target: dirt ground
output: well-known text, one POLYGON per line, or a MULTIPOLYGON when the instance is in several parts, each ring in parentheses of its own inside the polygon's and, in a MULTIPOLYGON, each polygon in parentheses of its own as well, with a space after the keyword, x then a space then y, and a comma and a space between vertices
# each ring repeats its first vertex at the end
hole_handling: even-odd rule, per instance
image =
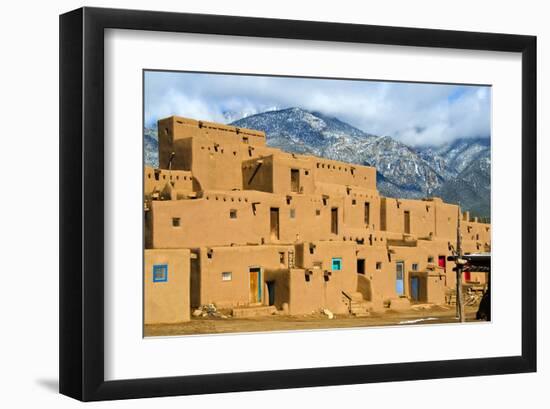
MULTIPOLYGON (((372 313, 367 317, 355 317, 348 315, 337 315, 330 319, 321 313, 301 316, 275 315, 250 318, 234 318, 194 317, 188 322, 177 324, 146 325, 144 331, 146 337, 162 336, 210 334, 300 330, 346 328, 378 326, 415 325, 450 323, 457 323, 454 306, 419 305, 405 311, 395 311, 391 309, 381 313, 372 313)), ((477 307, 466 307, 466 314, 467 322, 475 321, 477 307)))

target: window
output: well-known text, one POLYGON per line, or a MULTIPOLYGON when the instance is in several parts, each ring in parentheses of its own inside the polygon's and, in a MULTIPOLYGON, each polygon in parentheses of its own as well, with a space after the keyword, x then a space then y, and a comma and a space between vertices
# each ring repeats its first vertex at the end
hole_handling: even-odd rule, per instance
POLYGON ((418 271, 418 263, 413 263, 412 266, 412 271, 418 271))
POLYGON ((168 265, 166 264, 156 264, 154 265, 153 266, 153 282, 167 282, 168 280, 168 265))
POLYGON ((181 223, 180 225, 181 219, 178 217, 173 217, 172 220, 172 226, 175 227, 180 227, 181 223))
POLYGON ((352 199, 352 205, 355 206, 356 204, 356 199, 352 199))
POLYGON ((230 212, 230 218, 232 219, 236 219, 237 217, 237 210, 233 209, 231 209, 230 212))
POLYGON ((222 272, 222 281, 231 281, 232 279, 232 272, 222 272))
POLYGON ((376 262, 376 270, 381 270, 382 268, 382 262, 376 262))
POLYGON ((427 260, 428 263, 432 263, 434 262, 434 258, 433 256, 429 256, 427 260))
POLYGON ((281 265, 284 266, 285 264, 285 252, 279 252, 279 260, 281 265))
POLYGON ((317 215, 315 216, 320 216, 321 212, 321 210, 320 209, 316 209, 315 214, 317 215))
POLYGON ((332 258, 332 270, 335 271, 340 271, 342 268, 342 259, 340 258, 332 258))
POLYGON ((293 219, 295 218, 296 213, 295 209, 291 208, 293 209, 290 209, 290 218, 293 219))

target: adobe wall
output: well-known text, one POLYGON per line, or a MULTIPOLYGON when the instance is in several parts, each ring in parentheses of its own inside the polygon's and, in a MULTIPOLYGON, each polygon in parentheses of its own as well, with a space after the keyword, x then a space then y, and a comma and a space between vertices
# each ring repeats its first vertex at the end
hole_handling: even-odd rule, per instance
POLYGON ((356 250, 357 246, 355 242, 332 241, 314 241, 312 242, 304 242, 302 246, 297 246, 297 260, 300 260, 300 267, 307 269, 311 269, 317 266, 320 270, 329 272, 331 281, 333 277, 340 287, 340 291, 355 292, 357 287, 356 262, 356 250), (341 270, 336 271, 332 269, 332 262, 334 258, 341 258, 341 270))
POLYGON ((421 291, 419 302, 444 303, 446 288, 456 285, 456 276, 453 270, 454 263, 447 261, 447 257, 451 254, 446 243, 442 241, 418 241, 418 245, 414 247, 390 246, 390 252, 391 262, 389 262, 389 274, 392 275, 395 282, 397 263, 404 262, 404 295, 409 298, 412 298, 411 289, 411 276, 420 277, 425 287, 421 291), (445 268, 438 267, 438 261, 439 257, 444 257, 445 261, 445 268), (416 271, 414 268, 416 264, 416 271))
POLYGON ((343 162, 310 156, 312 163, 315 182, 355 186, 359 186, 368 189, 376 190, 376 169, 372 167, 351 164, 343 162))
POLYGON ((461 221, 462 244, 464 253, 473 253, 490 252, 491 248, 491 229, 490 225, 473 221, 461 221))
POLYGON ((171 159, 171 168, 177 170, 185 170, 192 171, 196 183, 194 190, 218 189, 223 190, 242 189, 242 179, 241 164, 243 160, 276 151, 278 151, 265 146, 265 134, 262 132, 202 121, 197 121, 179 117, 171 117, 158 121, 159 153, 159 162, 162 167, 167 167, 171 159))
MULTIPOLYGON (((411 297, 411 276, 420 283, 420 301, 442 303, 446 289, 455 288, 456 280, 453 263, 446 260, 451 253, 450 246, 456 247, 457 223, 460 216, 463 251, 467 253, 490 251, 491 226, 471 219, 467 213, 460 215, 458 206, 445 203, 439 198, 416 200, 381 197, 376 189, 376 169, 307 155, 295 155, 267 146, 263 132, 177 117, 171 117, 158 121, 160 167, 167 167, 170 160, 172 170, 156 170, 146 166, 144 175, 145 207, 145 247, 159 249, 192 249, 193 256, 187 264, 190 270, 191 301, 194 306, 212 302, 221 307, 248 305, 250 298, 249 268, 261 267, 262 303, 266 304, 269 298, 268 285, 275 291, 275 306, 280 309, 288 302, 291 314, 311 313, 325 307, 336 313, 346 313, 348 305, 341 292, 359 292, 376 307, 396 297, 396 262, 404 261, 404 296, 411 297), (341 258, 341 270, 333 271, 332 260, 341 258), (364 260, 364 274, 359 274, 358 258, 364 260), (438 256, 445 257, 445 268, 438 267, 438 256), (231 274, 231 280, 222 280, 223 272, 231 274), (405 211, 408 215, 409 231, 405 229, 405 211), (278 221, 276 229, 271 228, 275 217, 278 221)), ((482 275, 471 273, 472 280, 482 280, 482 275)))
POLYGON ((336 314, 344 314, 348 313, 348 308, 345 298, 342 293, 342 282, 344 278, 342 274, 335 274, 329 275, 321 269, 315 268, 310 270, 300 269, 291 269, 290 272, 289 288, 290 292, 289 303, 289 313, 292 315, 311 314, 325 308, 336 314))
POLYGON ((231 192, 205 191, 200 199, 169 201, 151 201, 151 209, 147 227, 152 233, 151 246, 155 248, 175 248, 238 244, 289 243, 306 240, 326 240, 342 238, 343 211, 342 213, 343 200, 337 198, 324 200, 318 195, 277 195, 254 191, 239 191, 231 192), (270 228, 270 209, 279 209, 279 239, 273 235, 270 228), (331 209, 338 209, 338 235, 331 232, 331 209), (174 219, 179 219, 178 225, 174 226, 174 219))
POLYGON ((364 299, 372 302, 376 309, 380 309, 384 300, 397 297, 395 289, 395 271, 388 258, 387 248, 384 246, 369 246, 363 245, 357 247, 356 259, 363 259, 365 264, 365 274, 357 274, 358 282, 357 291, 361 293, 364 299))
POLYGON ((252 146, 265 146, 265 135, 263 132, 203 121, 199 121, 182 117, 172 116, 159 120, 157 124, 159 144, 159 162, 162 167, 166 166, 170 158, 172 152, 177 153, 172 162, 175 169, 184 169, 181 164, 182 156, 178 155, 176 146, 176 142, 180 140, 197 136, 207 141, 221 143, 240 143, 252 146))
POLYGON ((243 181, 243 188, 249 190, 258 190, 277 194, 296 193, 311 194, 315 193, 314 182, 310 159, 302 155, 289 154, 281 151, 279 151, 267 156, 243 161, 242 167, 243 181), (296 170, 297 178, 296 188, 293 188, 291 181, 291 172, 296 170))
POLYGON ((190 321, 190 251, 186 249, 168 250, 164 249, 160 250, 158 249, 152 250, 148 249, 144 251, 144 324, 173 323, 190 321), (153 278, 153 265, 165 265, 167 269, 166 281, 159 281, 155 282, 153 278))
MULTIPOLYGON (((200 253, 201 279, 199 300, 201 305, 213 303, 220 308, 229 308, 250 305, 250 281, 249 272, 250 268, 258 267, 262 269, 260 281, 262 288, 262 298, 259 303, 266 304, 268 299, 265 284, 266 280, 289 280, 282 273, 280 277, 267 274, 267 270, 289 269, 289 253, 294 253, 294 246, 290 245, 285 246, 269 245, 258 245, 254 246, 242 246, 201 248, 200 253), (231 273, 231 280, 223 280, 223 273, 231 273)), ((289 302, 281 298, 282 292, 279 296, 279 309, 283 302, 289 302)))
POLYGON ((193 177, 191 171, 176 170, 156 169, 146 166, 144 169, 144 195, 146 200, 156 199, 167 200, 174 200, 187 198, 188 194, 193 193, 193 177))

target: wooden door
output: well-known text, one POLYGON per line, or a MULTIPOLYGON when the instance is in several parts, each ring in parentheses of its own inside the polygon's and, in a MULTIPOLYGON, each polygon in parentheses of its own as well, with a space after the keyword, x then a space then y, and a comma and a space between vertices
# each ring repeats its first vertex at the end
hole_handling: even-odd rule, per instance
POLYGON ((250 291, 249 298, 251 304, 256 304, 261 302, 261 270, 258 268, 252 268, 249 270, 250 284, 250 291))

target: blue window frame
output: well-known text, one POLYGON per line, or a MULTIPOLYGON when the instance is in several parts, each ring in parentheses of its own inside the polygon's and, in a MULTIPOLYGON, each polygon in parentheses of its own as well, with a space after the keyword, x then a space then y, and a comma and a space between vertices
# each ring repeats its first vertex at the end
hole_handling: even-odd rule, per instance
POLYGON ((332 271, 340 271, 342 268, 342 258, 332 258, 332 271))
POLYGON ((168 265, 166 264, 156 264, 154 265, 153 266, 153 282, 167 282, 168 280, 168 265))

